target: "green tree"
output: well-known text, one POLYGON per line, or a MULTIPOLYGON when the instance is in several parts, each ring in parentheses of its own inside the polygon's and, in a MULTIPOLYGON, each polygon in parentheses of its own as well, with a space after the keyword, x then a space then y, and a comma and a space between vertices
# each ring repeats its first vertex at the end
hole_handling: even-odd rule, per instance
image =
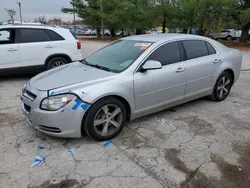
POLYGON ((97 29, 97 35, 99 38, 100 34, 101 21, 102 15, 100 5, 100 0, 84 0, 86 1, 78 0, 71 0, 70 3, 72 6, 72 8, 62 8, 61 11, 65 13, 77 14, 79 18, 83 19, 85 23, 92 26, 92 27, 97 29))
POLYGON ((197 26, 196 23, 196 16, 197 8, 199 4, 199 0, 181 0, 180 3, 180 14, 182 18, 182 21, 183 19, 186 23, 186 26, 191 29, 192 28, 197 26))
POLYGON ((67 13, 74 13, 78 15, 78 17, 82 18, 86 24, 90 25, 93 27, 97 28, 97 33, 100 33, 100 28, 103 20, 105 28, 111 29, 111 34, 114 35, 115 33, 115 29, 122 29, 120 30, 128 29, 132 29, 136 28, 137 34, 141 34, 145 28, 151 27, 151 21, 149 16, 150 10, 150 5, 151 0, 84 0, 86 1, 78 0, 71 0, 72 8, 62 8, 62 12, 67 13))
MULTIPOLYGON (((233 0, 181 0, 180 5, 181 14, 187 25, 190 29, 194 27, 199 28, 199 31, 203 31, 204 28, 209 29, 213 29, 215 28, 223 22, 227 22, 232 19, 231 15, 230 15, 235 5, 235 1, 233 0)), ((200 34, 205 34, 201 32, 200 32, 200 34)))
POLYGON ((235 2, 231 0, 200 0, 196 12, 197 17, 196 18, 196 22, 198 25, 200 29, 200 31, 203 31, 203 28, 213 29, 215 29, 211 27, 217 25, 221 23, 219 22, 227 22, 231 20, 229 19, 233 19, 230 16, 230 12, 232 11, 235 2))
POLYGON ((152 27, 152 19, 151 15, 152 11, 151 12, 152 6, 151 0, 125 0, 127 3, 128 7, 124 7, 127 12, 128 16, 131 21, 129 22, 130 26, 130 28, 136 29, 136 34, 143 34, 146 28, 152 27))
POLYGON ((154 0, 152 1, 153 5, 154 15, 151 16, 156 19, 154 23, 162 26, 162 32, 165 33, 166 31, 167 23, 169 28, 170 27, 173 26, 175 21, 180 19, 179 18, 178 4, 177 2, 179 1, 173 0, 154 0))
POLYGON ((238 0, 238 4, 237 2, 238 8, 238 13, 236 10, 236 14, 239 16, 236 16, 236 19, 241 23, 242 29, 242 34, 240 40, 242 42, 247 42, 248 38, 248 34, 250 27, 250 0, 238 0))

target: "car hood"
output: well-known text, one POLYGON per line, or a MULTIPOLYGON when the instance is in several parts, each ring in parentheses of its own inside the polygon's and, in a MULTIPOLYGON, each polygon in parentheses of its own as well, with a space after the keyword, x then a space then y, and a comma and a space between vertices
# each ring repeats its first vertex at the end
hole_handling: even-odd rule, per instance
POLYGON ((115 75, 115 73, 109 72, 92 67, 89 66, 79 62, 74 62, 76 63, 73 63, 56 68, 39 74, 31 79, 28 83, 33 87, 37 88, 39 90, 49 90, 58 88, 78 83, 92 81, 96 81, 103 78, 109 77, 115 75))

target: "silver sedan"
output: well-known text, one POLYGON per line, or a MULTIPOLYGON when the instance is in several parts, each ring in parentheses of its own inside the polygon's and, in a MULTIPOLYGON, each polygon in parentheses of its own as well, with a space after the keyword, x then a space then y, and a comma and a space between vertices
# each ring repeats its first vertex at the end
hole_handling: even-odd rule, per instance
POLYGON ((116 136, 122 129, 127 122, 139 117, 143 116, 189 101, 202 97, 208 96, 215 101, 223 101, 229 94, 232 86, 236 81, 240 75, 242 60, 241 52, 228 48, 221 44, 211 39, 193 35, 171 34, 161 34, 159 35, 145 35, 128 37, 114 42, 98 51, 84 60, 53 69, 40 74, 29 80, 23 89, 21 98, 23 111, 29 122, 38 130, 49 135, 63 137, 81 137, 83 132, 87 133, 90 137, 100 141, 110 139, 116 136))

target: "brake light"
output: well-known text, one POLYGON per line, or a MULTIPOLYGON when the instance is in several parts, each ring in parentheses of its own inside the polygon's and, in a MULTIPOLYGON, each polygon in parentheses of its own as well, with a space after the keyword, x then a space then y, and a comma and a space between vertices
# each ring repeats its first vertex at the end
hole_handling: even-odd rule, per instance
POLYGON ((77 49, 81 49, 81 44, 78 40, 77 45, 77 49))

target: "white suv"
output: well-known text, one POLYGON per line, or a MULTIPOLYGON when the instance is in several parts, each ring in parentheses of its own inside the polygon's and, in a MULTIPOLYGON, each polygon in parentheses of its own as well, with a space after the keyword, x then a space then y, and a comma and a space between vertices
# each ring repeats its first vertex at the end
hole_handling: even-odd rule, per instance
POLYGON ((236 30, 232 29, 223 29, 225 30, 221 30, 221 32, 217 33, 216 32, 212 33, 211 32, 208 36, 213 39, 217 39, 215 40, 219 39, 232 40, 239 38, 241 35, 241 31, 236 30))
POLYGON ((71 33, 69 30, 63 28, 48 26, 40 26, 18 25, 6 25, 4 26, 0 26, 0 75, 12 73, 29 72, 36 72, 41 70, 45 70, 49 69, 66 64, 73 61, 82 60, 81 45, 71 33))

